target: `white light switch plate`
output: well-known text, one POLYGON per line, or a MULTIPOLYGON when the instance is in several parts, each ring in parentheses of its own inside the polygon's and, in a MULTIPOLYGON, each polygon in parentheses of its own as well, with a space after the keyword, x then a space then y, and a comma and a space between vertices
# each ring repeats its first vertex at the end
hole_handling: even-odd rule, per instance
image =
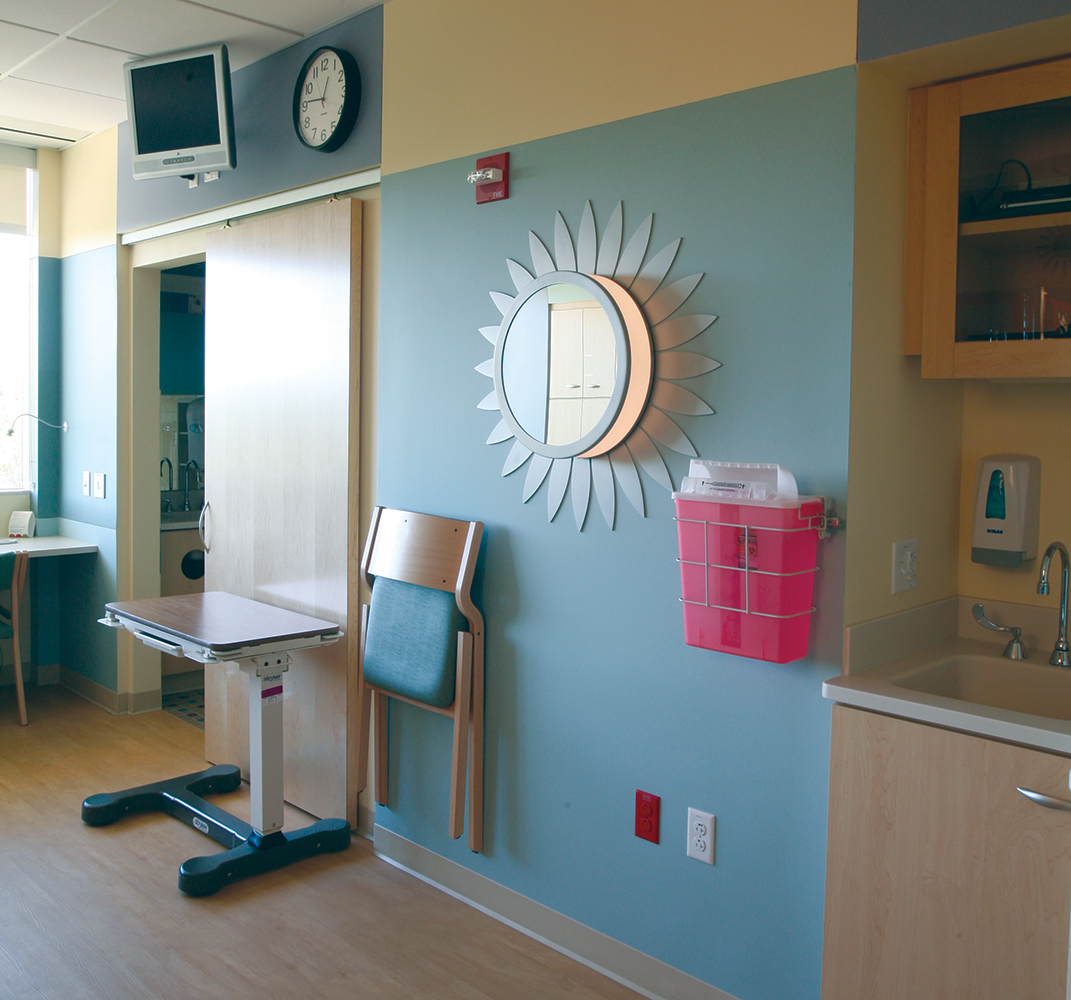
POLYGON ((910 539, 893 543, 892 594, 896 594, 916 589, 917 583, 918 539, 910 539))
POLYGON ((93 497, 99 499, 105 499, 105 474, 96 472, 93 475, 93 497))

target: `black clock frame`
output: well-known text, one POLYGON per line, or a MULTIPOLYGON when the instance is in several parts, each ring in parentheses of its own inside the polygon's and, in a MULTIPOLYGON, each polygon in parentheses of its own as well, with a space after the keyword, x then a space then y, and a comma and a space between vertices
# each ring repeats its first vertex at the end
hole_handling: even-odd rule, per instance
POLYGON ((358 65, 354 57, 347 51, 329 46, 324 46, 315 50, 304 62, 299 72, 295 86, 293 100, 293 124, 297 137, 306 148, 321 152, 331 152, 339 148, 350 135, 358 117, 362 93, 361 78, 358 65), (327 141, 320 145, 311 145, 303 136, 300 125, 300 108, 301 98, 307 72, 311 65, 327 51, 338 57, 346 76, 346 93, 335 131, 327 141))

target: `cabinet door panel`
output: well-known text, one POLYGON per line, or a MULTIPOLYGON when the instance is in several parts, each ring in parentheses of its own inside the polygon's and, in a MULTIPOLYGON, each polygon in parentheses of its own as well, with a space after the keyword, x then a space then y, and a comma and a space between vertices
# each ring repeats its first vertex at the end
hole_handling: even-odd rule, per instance
POLYGON ((1037 807, 1016 791, 1017 784, 1068 799, 1068 758, 838 706, 833 713, 822 996, 827 1000, 874 997, 1006 1000, 1011 997, 1065 998, 1071 901, 1071 814, 1037 807))

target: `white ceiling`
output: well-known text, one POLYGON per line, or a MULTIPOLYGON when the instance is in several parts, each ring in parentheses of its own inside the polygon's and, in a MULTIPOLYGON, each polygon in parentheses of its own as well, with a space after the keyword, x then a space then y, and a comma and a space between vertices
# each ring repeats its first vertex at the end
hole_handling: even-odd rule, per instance
POLYGON ((122 64, 135 58, 219 42, 227 43, 232 72, 374 5, 381 0, 109 0, 0 0, 0 143, 60 149, 127 119, 122 64))

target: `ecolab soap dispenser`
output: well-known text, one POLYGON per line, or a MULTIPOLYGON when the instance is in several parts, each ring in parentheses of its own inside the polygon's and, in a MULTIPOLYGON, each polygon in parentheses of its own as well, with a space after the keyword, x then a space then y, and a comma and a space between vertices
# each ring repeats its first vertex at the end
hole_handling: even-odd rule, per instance
POLYGON ((973 562, 1011 568, 1037 556, 1039 523, 1040 481, 1040 460, 1032 455, 1000 454, 983 457, 977 462, 975 500, 971 557, 973 562))

